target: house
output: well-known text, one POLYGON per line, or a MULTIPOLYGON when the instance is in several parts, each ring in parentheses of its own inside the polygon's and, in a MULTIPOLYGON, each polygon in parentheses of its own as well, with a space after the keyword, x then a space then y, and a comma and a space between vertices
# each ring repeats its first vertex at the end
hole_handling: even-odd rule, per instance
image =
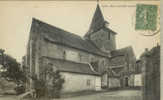
MULTIPOLYGON (((65 88, 62 91, 70 91, 70 92, 86 90, 100 90, 100 88, 108 86, 108 77, 109 67, 112 71, 114 67, 113 62, 117 60, 111 57, 115 56, 119 59, 121 59, 121 55, 115 55, 121 51, 116 49, 116 35, 117 33, 112 30, 108 27, 108 22, 104 18, 98 3, 89 29, 85 36, 81 37, 73 33, 71 33, 59 28, 48 24, 37 19, 33 18, 30 33, 28 44, 27 46, 26 65, 29 69, 30 74, 32 75, 36 74, 38 78, 42 78, 40 74, 44 70, 42 69, 50 64, 55 69, 59 70, 66 80, 64 84, 65 88)), ((134 55, 127 55, 129 54, 124 52, 128 52, 126 48, 122 53, 127 54, 124 57, 125 59, 134 58, 134 55)), ((128 64, 133 67, 131 63, 135 62, 129 61, 122 65, 124 69, 128 66, 124 64, 128 64)), ((119 63, 115 66, 120 66, 119 63)), ((132 49, 129 50, 133 52, 132 49)), ((30 84, 33 82, 31 80, 30 84)))
POLYGON ((107 80, 105 84, 106 84, 108 85, 104 87, 111 88, 128 87, 133 87, 134 85, 134 77, 136 57, 135 56, 131 46, 129 46, 124 48, 123 48, 112 51, 111 52, 111 56, 109 60, 110 64, 109 62, 109 66, 107 72, 108 73, 103 73, 105 76, 107 80))
POLYGON ((94 71, 94 70, 90 64, 86 63, 80 63, 66 60, 62 59, 57 59, 49 57, 42 57, 42 61, 43 61, 42 65, 47 67, 52 67, 53 69, 53 71, 58 70, 60 70, 59 71, 61 75, 63 79, 64 77, 65 83, 63 86, 63 88, 64 88, 62 92, 66 93, 67 92, 74 92, 86 90, 97 90, 95 91, 101 90, 101 76, 98 72, 94 71), (51 64, 48 66, 47 65, 47 64, 51 64))
POLYGON ((134 86, 137 87, 142 87, 143 83, 142 85, 142 61, 141 60, 137 60, 136 63, 135 73, 134 78, 134 86))
POLYGON ((160 72, 161 72, 160 67, 160 45, 158 45, 149 50, 147 48, 142 54, 140 57, 142 70, 142 83, 143 87, 142 88, 143 93, 142 97, 143 95, 143 100, 160 100, 160 72))

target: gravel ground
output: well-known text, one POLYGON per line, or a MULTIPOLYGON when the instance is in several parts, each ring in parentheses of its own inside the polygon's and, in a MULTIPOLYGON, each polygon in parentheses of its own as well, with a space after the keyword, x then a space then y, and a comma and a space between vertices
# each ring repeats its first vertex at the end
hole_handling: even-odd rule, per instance
MULTIPOLYGON (((71 97, 66 98, 54 99, 52 100, 142 100, 141 91, 139 90, 117 90, 119 91, 106 92, 100 93, 96 93, 94 94, 81 96, 71 97)), ((0 100, 18 100, 18 97, 16 96, 0 96, 0 100)), ((33 100, 31 99, 23 99, 26 100, 33 100)), ((44 99, 39 99, 42 100, 46 100, 44 99)))

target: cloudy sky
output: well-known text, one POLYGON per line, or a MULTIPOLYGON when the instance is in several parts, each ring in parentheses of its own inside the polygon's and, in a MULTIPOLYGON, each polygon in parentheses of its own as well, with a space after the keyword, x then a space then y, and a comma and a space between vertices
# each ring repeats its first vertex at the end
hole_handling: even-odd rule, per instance
MULTIPOLYGON (((6 53, 14 57, 19 61, 21 61, 22 57, 22 56, 26 54, 26 47, 29 35, 29 34, 32 18, 33 17, 48 23, 52 25, 56 26, 73 33, 82 36, 86 33, 88 29, 97 4, 96 2, 91 1, 87 2, 87 1, 83 2, 61 1, 63 2, 55 1, 50 1, 46 2, 42 1, 37 1, 33 2, 29 1, 24 2, 18 1, 0 1, 0 48, 1 48, 5 49, 6 53)), ((101 9, 106 20, 110 23, 109 27, 113 30, 118 33, 116 37, 117 48, 122 48, 128 46, 132 46, 137 57, 138 58, 140 54, 144 51, 145 48, 149 48, 149 49, 156 45, 159 41, 159 35, 157 35, 153 37, 145 37, 140 34, 140 32, 135 31, 135 18, 136 6, 137 2, 133 1, 129 2, 129 1, 125 2, 119 1, 108 1, 102 2, 101 0, 100 5, 101 5, 101 9)), ((159 1, 148 1, 140 2, 139 0, 139 4, 152 4, 159 5, 159 1)))

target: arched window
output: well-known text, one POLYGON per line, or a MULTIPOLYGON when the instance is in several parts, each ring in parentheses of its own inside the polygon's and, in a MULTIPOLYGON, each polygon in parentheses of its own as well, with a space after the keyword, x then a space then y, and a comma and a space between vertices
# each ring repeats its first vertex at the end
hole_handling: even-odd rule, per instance
POLYGON ((63 51, 63 59, 66 59, 66 51, 63 51))
POLYGON ((128 77, 125 77, 125 87, 128 87, 129 86, 128 81, 129 81, 128 77))
POLYGON ((90 63, 96 72, 97 70, 98 72, 98 61, 94 61, 90 63))
POLYGON ((111 36, 110 37, 110 32, 108 32, 108 40, 110 40, 111 36))

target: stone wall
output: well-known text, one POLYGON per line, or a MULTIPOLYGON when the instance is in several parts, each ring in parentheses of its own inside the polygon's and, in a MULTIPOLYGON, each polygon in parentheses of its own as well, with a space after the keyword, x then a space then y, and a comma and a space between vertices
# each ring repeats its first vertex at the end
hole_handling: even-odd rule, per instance
POLYGON ((94 33, 90 36, 90 38, 97 47, 101 49, 101 50, 105 52, 109 52, 116 49, 115 36, 115 34, 110 32, 103 29, 100 29, 100 30, 94 33))
POLYGON ((63 59, 70 60, 76 62, 85 63, 98 62, 98 66, 101 66, 98 68, 94 68, 97 69, 97 71, 102 72, 106 69, 107 64, 109 64, 108 61, 109 61, 108 58, 93 54, 80 50, 76 49, 61 45, 53 43, 50 42, 46 40, 42 40, 40 45, 41 49, 40 48, 41 52, 40 55, 43 56, 51 57, 52 58, 63 59), (71 53, 75 54, 75 56, 71 54, 71 53))
POLYGON ((143 54, 141 59, 142 63, 142 66, 143 70, 142 68, 143 82, 143 100, 160 100, 160 46, 159 46, 152 48, 150 51, 146 52, 143 54))
POLYGON ((40 60, 42 56, 45 56, 53 58, 62 59, 71 60, 75 62, 86 63, 97 62, 98 64, 97 68, 93 68, 98 70, 95 71, 101 72, 101 73, 106 70, 109 65, 109 61, 108 58, 94 54, 77 49, 62 45, 54 43, 51 42, 47 40, 41 35, 43 33, 38 34, 34 33, 32 33, 38 36, 30 39, 28 44, 27 51, 27 61, 30 68, 30 72, 37 75, 38 79, 40 75, 40 71, 42 70, 42 61, 40 60), (72 56, 71 53, 66 53, 70 51, 70 52, 74 52, 75 56, 72 56))
MULTIPOLYGON (((81 91, 89 90, 93 90, 97 91, 101 90, 101 76, 91 75, 79 73, 75 72, 77 73, 62 71, 60 71, 60 74, 65 81, 63 85, 62 93, 78 92, 81 91)), ((50 69, 51 65, 50 64, 54 65, 53 67, 52 65, 52 70, 55 71, 56 71, 58 67, 61 67, 58 65, 59 66, 55 66, 54 62, 50 61, 52 60, 42 58, 42 62, 41 65, 43 66, 40 66, 41 70, 40 68, 40 72, 44 72, 45 69, 49 67, 50 69)), ((47 76, 44 75, 46 74, 40 74, 40 78, 48 80, 49 87, 51 84, 52 86, 52 80, 49 80, 47 76)), ((55 63, 57 64, 61 63, 59 62, 55 63)), ((77 65, 76 67, 78 67, 77 65)))
POLYGON ((100 90, 101 84, 100 76, 89 75, 83 74, 73 73, 65 72, 61 72, 62 77, 65 79, 65 83, 63 84, 63 88, 62 92, 64 93, 69 92, 76 92, 88 90, 100 90))

